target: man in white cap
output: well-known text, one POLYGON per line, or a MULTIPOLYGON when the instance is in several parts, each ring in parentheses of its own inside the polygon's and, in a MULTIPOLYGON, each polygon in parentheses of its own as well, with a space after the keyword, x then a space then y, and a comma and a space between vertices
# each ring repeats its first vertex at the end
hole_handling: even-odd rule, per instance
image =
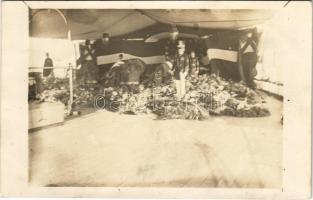
POLYGON ((174 79, 176 87, 177 92, 177 96, 178 98, 182 98, 185 94, 186 90, 185 85, 185 79, 189 72, 189 58, 187 54, 185 52, 185 45, 184 41, 180 40, 181 41, 178 41, 177 49, 177 53, 174 60, 173 71, 174 69, 174 79))

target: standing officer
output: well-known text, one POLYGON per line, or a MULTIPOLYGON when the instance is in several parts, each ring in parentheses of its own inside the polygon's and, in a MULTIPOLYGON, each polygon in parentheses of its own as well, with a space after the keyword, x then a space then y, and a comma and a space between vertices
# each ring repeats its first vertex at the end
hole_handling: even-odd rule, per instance
POLYGON ((185 45, 184 41, 180 40, 181 41, 178 41, 177 49, 177 53, 174 59, 174 63, 173 67, 174 71, 174 79, 176 87, 177 92, 177 96, 178 98, 182 98, 185 94, 186 93, 185 82, 186 76, 188 75, 189 69, 189 58, 187 54, 185 52, 185 45))

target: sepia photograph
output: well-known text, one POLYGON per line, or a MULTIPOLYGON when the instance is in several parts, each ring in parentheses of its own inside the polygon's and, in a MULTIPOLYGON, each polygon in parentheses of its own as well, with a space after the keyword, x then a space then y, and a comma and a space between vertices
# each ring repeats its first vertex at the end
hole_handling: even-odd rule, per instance
POLYGON ((281 188, 282 169, 283 89, 281 44, 276 35, 275 25, 280 22, 274 11, 262 9, 154 9, 31 9, 29 16, 30 45, 29 60, 29 173, 30 184, 41 186, 101 186, 130 187, 147 186, 170 187, 222 187, 281 188))
POLYGON ((311 129, 311 72, 312 48, 311 3, 287 1, 250 3, 232 2, 226 6, 225 2, 164 2, 164 6, 150 2, 32 2, 15 2, 16 8, 7 1, 4 9, 3 60, 2 88, 2 120, 6 120, 2 127, 1 180, 4 194, 19 194, 37 196, 64 194, 73 197, 143 197, 207 198, 214 194, 218 197, 241 198, 263 198, 296 197, 307 198, 310 192, 307 186, 311 185, 310 167, 311 129), (17 15, 18 11, 24 11, 22 15, 17 15), (14 38, 13 33, 21 35, 14 38))

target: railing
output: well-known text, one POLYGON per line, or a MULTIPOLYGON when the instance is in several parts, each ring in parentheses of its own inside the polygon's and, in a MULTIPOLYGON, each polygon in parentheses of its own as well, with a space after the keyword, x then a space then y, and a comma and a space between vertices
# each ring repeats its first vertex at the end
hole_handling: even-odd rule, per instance
POLYGON ((62 69, 66 69, 68 73, 69 79, 70 98, 68 104, 68 114, 72 113, 71 112, 73 101, 73 67, 71 63, 70 62, 68 66, 62 66, 46 67, 29 67, 29 69, 55 69, 59 70, 62 69))

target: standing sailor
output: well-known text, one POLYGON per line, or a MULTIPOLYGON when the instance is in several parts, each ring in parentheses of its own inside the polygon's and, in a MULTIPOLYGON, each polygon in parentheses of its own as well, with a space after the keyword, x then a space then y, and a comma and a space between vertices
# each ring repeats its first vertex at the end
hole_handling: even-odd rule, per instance
POLYGON ((103 33, 102 36, 102 38, 97 40, 95 43, 96 52, 96 56, 98 56, 105 55, 107 50, 107 48, 109 44, 110 38, 109 39, 109 34, 107 33, 103 33))
POLYGON ((96 40, 95 43, 95 51, 96 63, 98 67, 99 71, 99 81, 106 81, 106 73, 108 72, 109 68, 109 66, 103 65, 100 62, 99 64, 98 58, 105 55, 109 55, 113 52, 110 51, 111 46, 110 48, 110 35, 107 33, 103 33, 101 38, 96 40))
POLYGON ((189 68, 189 58, 187 54, 185 52, 185 46, 184 41, 180 40, 182 41, 178 41, 178 46, 177 44, 178 51, 175 57, 174 62, 174 66, 173 64, 174 70, 174 79, 176 87, 177 92, 177 96, 179 99, 183 97, 184 96, 186 91, 185 85, 185 81, 187 74, 188 76, 189 68))
POLYGON ((53 68, 50 67, 53 67, 53 60, 49 57, 49 53, 46 53, 46 58, 44 62, 44 66, 43 75, 44 77, 48 77, 48 76, 53 74, 53 68), (44 69, 47 68, 49 69, 44 69))

